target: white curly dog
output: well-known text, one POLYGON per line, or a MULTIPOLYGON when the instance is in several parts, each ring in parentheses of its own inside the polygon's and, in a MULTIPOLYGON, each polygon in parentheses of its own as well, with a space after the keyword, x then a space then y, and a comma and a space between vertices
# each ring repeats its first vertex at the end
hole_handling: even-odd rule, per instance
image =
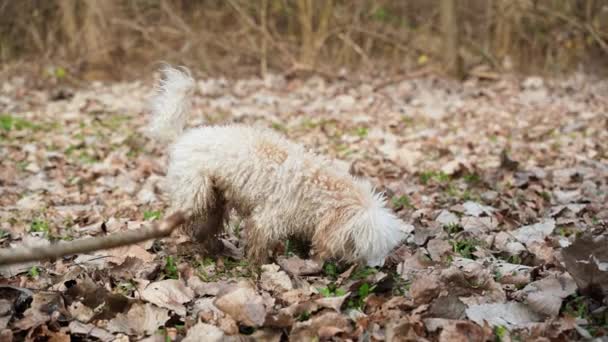
POLYGON ((221 232, 227 220, 229 211, 233 209, 245 220, 246 256, 254 263, 265 262, 276 243, 294 236, 310 241, 314 252, 322 259, 333 258, 344 262, 365 263, 370 266, 383 266, 386 256, 405 239, 404 224, 385 205, 385 196, 375 193, 369 181, 357 179, 328 159, 310 152, 272 131, 240 125, 206 126, 184 130, 196 84, 189 71, 184 68, 165 67, 162 71, 163 76, 152 104, 153 117, 149 126, 149 133, 166 143, 171 142, 167 179, 171 202, 171 211, 180 210, 190 212, 192 216, 184 228, 194 240, 202 243, 221 232))

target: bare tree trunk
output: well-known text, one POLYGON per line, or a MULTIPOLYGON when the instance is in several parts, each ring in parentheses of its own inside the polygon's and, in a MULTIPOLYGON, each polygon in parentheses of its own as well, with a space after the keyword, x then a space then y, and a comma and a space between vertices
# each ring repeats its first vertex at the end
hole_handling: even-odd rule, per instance
POLYGON ((443 46, 444 65, 448 74, 454 77, 461 78, 462 76, 462 61, 459 54, 459 30, 456 4, 456 0, 440 0, 440 11, 443 46))
POLYGON ((298 0, 298 15, 301 35, 300 48, 300 62, 306 64, 312 64, 314 57, 314 43, 313 20, 313 5, 312 0, 298 0))
POLYGON ((67 55, 74 53, 75 48, 78 44, 78 27, 76 18, 77 18, 76 8, 77 4, 74 0, 59 0, 58 3, 61 15, 62 30, 66 40, 67 50, 67 55))
POLYGON ((333 9, 333 0, 327 0, 323 1, 323 7, 320 9, 318 22, 316 26, 314 21, 315 13, 315 0, 298 0, 298 16, 301 33, 301 37, 300 62, 305 65, 310 67, 314 67, 319 51, 323 45, 327 36, 329 22, 333 9))
MULTIPOLYGON (((268 65, 267 60, 267 38, 265 34, 261 34, 261 48, 260 55, 261 53, 260 64, 260 72, 262 78, 266 77, 268 65)), ((267 32, 267 18, 268 0, 261 0, 261 5, 262 7, 260 13, 260 22, 263 30, 263 32, 267 32)))
POLYGON ((504 62, 505 58, 508 57, 511 46, 511 41, 512 25, 513 21, 512 16, 512 8, 509 4, 508 0, 497 0, 497 13, 501 14, 496 16, 496 27, 494 31, 494 36, 495 54, 500 60, 504 62))

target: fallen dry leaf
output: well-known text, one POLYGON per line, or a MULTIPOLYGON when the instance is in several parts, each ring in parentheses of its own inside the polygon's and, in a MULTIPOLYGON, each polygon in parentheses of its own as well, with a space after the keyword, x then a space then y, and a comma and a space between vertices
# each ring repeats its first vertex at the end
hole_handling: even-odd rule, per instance
POLYGON ((215 326, 205 323, 199 322, 189 329, 188 329, 186 337, 181 341, 186 342, 206 341, 213 342, 225 341, 226 337, 223 331, 215 326))
POLYGON ((480 342, 488 341, 492 335, 492 331, 489 327, 485 329, 480 326, 468 321, 453 321, 444 326, 439 336, 439 342, 473 342, 475 341, 480 342))
POLYGON ((533 242, 541 242, 546 237, 554 231, 555 227, 555 220, 551 219, 548 219, 541 222, 531 225, 521 227, 513 232, 513 236, 522 243, 527 245, 533 242))
POLYGON ((280 271, 280 266, 273 264, 263 265, 261 266, 262 272, 260 280, 260 284, 263 289, 267 291, 278 293, 284 292, 293 289, 293 286, 290 278, 284 271, 280 271))
POLYGON ((503 326, 508 329, 521 328, 532 323, 539 322, 543 320, 542 316, 536 313, 524 304, 516 302, 509 302, 505 303, 498 303, 473 305, 466 309, 467 317, 482 327, 486 321, 491 327, 503 326))
POLYGON ((149 303, 134 303, 126 314, 119 313, 117 316, 108 322, 107 329, 112 332, 140 336, 145 334, 148 335, 153 334, 157 329, 165 324, 170 318, 168 310, 161 308, 149 303))
POLYGON ((577 289, 576 283, 569 274, 566 273, 558 276, 550 276, 528 284, 524 288, 521 292, 524 296, 529 307, 536 312, 555 318, 558 314, 562 305, 562 301, 567 297, 575 293, 577 289))
POLYGON ((288 258, 280 258, 278 261, 279 265, 287 272, 293 275, 301 276, 312 275, 320 273, 322 269, 322 265, 315 261, 310 259, 302 259, 297 256, 293 256, 288 258))
POLYGON ((573 244, 562 250, 565 266, 576 282, 579 289, 586 293, 599 297, 608 295, 608 248, 605 247, 608 245, 608 240, 605 235, 594 237, 586 235, 576 240, 573 244))
POLYGON ((66 312, 63 299, 59 293, 53 292, 38 292, 33 295, 31 305, 23 314, 23 318, 20 319, 13 324, 18 330, 28 330, 39 326, 51 320, 51 316, 55 314, 64 315, 66 312))
POLYGON ((295 340, 301 341, 306 340, 313 340, 317 338, 320 340, 326 340, 344 332, 349 333, 352 329, 350 323, 347 317, 339 313, 329 311, 324 313, 323 313, 308 321, 296 323, 290 332, 290 336, 295 340))
POLYGON ((252 327, 260 326, 264 323, 266 315, 266 310, 263 298, 252 288, 248 282, 244 281, 230 287, 221 292, 213 302, 214 305, 237 321, 252 327))
POLYGON ((181 281, 176 279, 168 279, 148 284, 141 293, 141 298, 160 307, 169 309, 180 315, 186 315, 186 309, 183 304, 190 302, 194 297, 194 292, 181 281))
POLYGON ((410 293, 414 300, 418 304, 425 304, 431 302, 439 293, 441 289, 441 284, 438 277, 434 275, 422 275, 415 279, 410 288, 410 293))
POLYGON ((92 324, 87 324, 76 321, 71 321, 68 327, 70 330, 71 334, 75 334, 95 337, 101 341, 106 342, 114 341, 117 337, 105 330, 95 326, 92 324))

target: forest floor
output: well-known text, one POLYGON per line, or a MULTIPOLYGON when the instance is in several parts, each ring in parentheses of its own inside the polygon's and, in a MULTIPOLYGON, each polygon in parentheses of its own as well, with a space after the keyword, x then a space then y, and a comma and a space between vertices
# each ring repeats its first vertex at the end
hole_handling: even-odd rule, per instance
MULTIPOLYGON (((241 228, 236 217, 223 237, 223 255, 195 255, 180 236, 46 262, 0 266, 0 340, 79 340, 124 341, 141 339, 152 341, 286 340, 431 341, 574 340, 608 336, 608 83, 579 75, 560 80, 501 76, 498 80, 455 82, 432 76, 387 82, 378 78, 359 83, 318 78, 286 80, 279 77, 236 80, 200 79, 190 124, 240 122, 276 130, 313 150, 348 162, 352 173, 369 178, 388 195, 390 205, 406 223, 410 235, 381 268, 356 268, 329 262, 319 266, 288 241, 271 264, 255 269, 242 258, 241 228)), ((145 105, 153 90, 151 82, 91 84, 85 88, 53 87, 32 89, 23 78, 0 82, 0 243, 2 248, 44 245, 142 227, 164 218, 168 204, 165 191, 166 147, 145 137, 144 129, 149 117, 145 105)))

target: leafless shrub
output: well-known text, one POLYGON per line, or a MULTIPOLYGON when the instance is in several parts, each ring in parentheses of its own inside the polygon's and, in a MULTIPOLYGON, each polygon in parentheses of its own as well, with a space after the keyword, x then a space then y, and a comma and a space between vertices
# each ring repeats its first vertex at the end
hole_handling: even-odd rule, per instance
MULTIPOLYGON (((440 63, 445 52, 440 29, 440 0, 381 1, 361 0, 352 1, 340 0, 317 1, 311 0, 207 0, 203 1, 135 0, 128 1, 110 0, 48 0, 0 0, 0 61, 4 66, 32 59, 42 65, 53 61, 91 78, 129 76, 133 66, 148 66, 158 60, 167 60, 214 72, 226 73, 240 71, 265 74, 267 70, 331 72, 337 66, 359 66, 368 70, 388 65, 403 69, 410 69, 426 63, 440 63)), ((586 59, 605 60, 608 53, 608 8, 602 0, 553 0, 545 1, 523 0, 464 0, 458 2, 458 53, 464 62, 465 70, 482 64, 496 69, 555 71, 573 69, 586 59)))

